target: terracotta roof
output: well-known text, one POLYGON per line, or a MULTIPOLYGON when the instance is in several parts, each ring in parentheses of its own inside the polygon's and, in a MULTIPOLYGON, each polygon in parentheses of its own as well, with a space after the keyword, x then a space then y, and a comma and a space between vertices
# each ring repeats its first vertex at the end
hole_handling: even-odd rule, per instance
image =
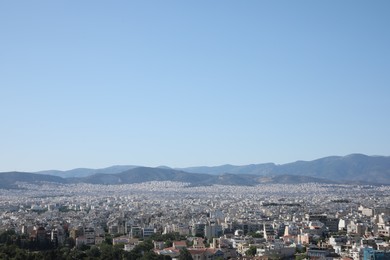
POLYGON ((186 241, 174 241, 173 244, 179 246, 186 246, 186 241))

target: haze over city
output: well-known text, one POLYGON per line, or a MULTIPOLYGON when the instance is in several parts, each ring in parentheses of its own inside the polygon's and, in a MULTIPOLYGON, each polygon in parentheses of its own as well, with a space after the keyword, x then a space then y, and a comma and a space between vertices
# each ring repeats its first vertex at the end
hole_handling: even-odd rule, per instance
POLYGON ((390 22, 388 1, 211 1, 118 1, 114 3, 101 1, 5 1, 0 4, 1 47, 0 52, 0 152, 1 156, 0 171, 35 171, 49 169, 67 170, 78 167, 98 168, 123 164, 180 167, 229 164, 239 165, 264 162, 286 163, 298 160, 311 160, 326 156, 359 153, 390 156, 389 84, 390 80, 390 22))

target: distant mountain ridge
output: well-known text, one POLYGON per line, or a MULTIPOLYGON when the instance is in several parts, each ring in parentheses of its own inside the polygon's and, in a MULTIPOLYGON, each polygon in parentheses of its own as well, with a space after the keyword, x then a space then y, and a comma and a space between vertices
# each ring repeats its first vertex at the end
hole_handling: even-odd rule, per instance
MULTIPOLYGON (((273 163, 254 164, 238 166, 228 164, 219 166, 208 167, 207 166, 180 168, 170 168, 166 166, 159 166, 158 169, 172 169, 192 173, 199 173, 216 175, 220 175, 225 173, 234 174, 245 174, 266 176, 287 175, 299 175, 327 179, 334 181, 345 181, 349 180, 362 181, 368 181, 380 183, 390 183, 390 156, 369 156, 361 154, 353 154, 345 156, 331 156, 309 161, 298 161, 290 163, 277 165, 273 163)), ((41 171, 36 173, 52 175, 67 178, 72 177, 86 177, 97 173, 110 174, 115 174, 143 166, 125 165, 119 165, 100 169, 96 169, 80 168, 67 171, 41 171)))
POLYGON ((181 170, 189 172, 197 173, 218 174, 226 173, 237 174, 246 174, 263 175, 267 175, 272 172, 272 171, 277 165, 273 163, 264 163, 260 164, 252 164, 239 166, 235 165, 227 164, 219 166, 210 166, 212 167, 204 166, 195 167, 181 168, 174 168, 177 170, 181 170))
POLYGON ((164 166, 155 168, 134 166, 130 165, 114 166, 101 169, 93 169, 81 168, 68 171, 43 171, 36 173, 0 173, 0 188, 15 187, 15 182, 37 182, 46 181, 58 183, 84 183, 107 184, 116 184, 137 183, 151 181, 174 181, 187 182, 193 185, 210 185, 214 184, 229 185, 254 185, 262 183, 306 183, 310 182, 329 183, 384 184, 390 185, 390 156, 369 156, 361 154, 352 154, 347 156, 330 156, 311 161, 299 161, 278 165, 271 163, 245 165, 241 166, 226 165, 211 167, 194 167, 175 169, 164 166))
POLYGON ((196 172, 214 174, 228 173, 237 174, 250 174, 266 176, 291 175, 296 175, 307 176, 326 179, 334 181, 364 181, 374 183, 379 183, 390 184, 390 156, 369 156, 361 154, 353 154, 345 156, 331 156, 318 159, 311 161, 298 161, 290 163, 278 165, 272 163, 247 165, 241 166, 227 165, 212 167, 200 167, 182 168, 181 170, 192 172, 196 172))
POLYGON ((175 181, 188 183, 193 186, 205 186, 218 184, 221 185, 229 185, 252 186, 259 184, 276 183, 307 183, 311 182, 324 183, 336 183, 328 180, 304 176, 289 176, 285 175, 281 176, 266 177, 262 176, 245 174, 226 174, 218 175, 191 173, 172 169, 141 167, 137 167, 121 173, 113 174, 102 174, 100 173, 84 177, 78 177, 64 178, 56 176, 41 174, 18 172, 6 172, 0 173, 0 188, 8 189, 17 187, 18 182, 31 183, 39 184, 43 182, 48 182, 62 184, 83 183, 109 185, 130 184, 154 181, 175 181))
POLYGON ((1 172, 0 175, 0 188, 4 188, 6 189, 13 188, 17 188, 17 182, 31 183, 50 182, 59 183, 63 184, 68 182, 66 179, 59 177, 51 175, 38 174, 21 172, 1 172))
POLYGON ((181 168, 176 168, 177 170, 181 170, 189 172, 198 173, 214 174, 218 175, 223 173, 240 174, 268 175, 276 166, 274 163, 264 163, 262 164, 252 164, 248 165, 238 166, 227 164, 225 165, 208 167, 208 166, 193 167, 181 168))
POLYGON ((34 173, 43 174, 57 176, 66 178, 73 177, 84 177, 99 173, 112 174, 123 172, 127 170, 139 167, 141 166, 127 165, 114 165, 116 166, 112 166, 104 168, 98 169, 82 168, 78 168, 66 171, 52 170, 48 170, 36 172, 34 173))

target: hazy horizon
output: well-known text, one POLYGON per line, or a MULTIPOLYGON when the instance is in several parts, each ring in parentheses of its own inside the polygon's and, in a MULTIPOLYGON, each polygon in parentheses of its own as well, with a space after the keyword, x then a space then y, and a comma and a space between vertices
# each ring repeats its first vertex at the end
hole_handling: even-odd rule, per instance
POLYGON ((12 170, 0 171, 1 172, 10 172, 14 171, 21 172, 29 172, 33 173, 36 172, 55 171, 59 171, 63 172, 80 169, 91 169, 96 170, 113 167, 129 166, 142 167, 158 168, 159 167, 168 167, 174 169, 180 169, 198 167, 216 167, 228 165, 237 166, 257 165, 260 164, 274 163, 276 165, 280 165, 292 163, 299 161, 311 161, 328 157, 344 157, 346 156, 360 154, 373 157, 377 156, 382 157, 390 157, 390 155, 370 155, 359 153, 351 153, 353 154, 339 155, 329 155, 324 157, 305 160, 303 159, 299 159, 291 161, 278 163, 280 162, 256 162, 245 164, 235 164, 227 163, 215 165, 205 165, 173 166, 164 164, 156 165, 146 165, 127 163, 129 164, 118 164, 104 165, 100 167, 90 167, 86 166, 66 168, 61 168, 41 169, 27 170, 29 169, 21 170, 12 170))

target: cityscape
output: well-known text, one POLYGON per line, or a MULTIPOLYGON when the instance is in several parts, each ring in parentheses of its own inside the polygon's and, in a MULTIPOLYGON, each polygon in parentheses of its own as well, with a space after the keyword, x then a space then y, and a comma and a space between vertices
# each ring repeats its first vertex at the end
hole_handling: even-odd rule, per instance
POLYGON ((113 1, 99 0, 19 0, 0 2, 0 260, 390 260, 390 0, 385 0, 244 0, 117 0, 113 1))
POLYGON ((223 185, 218 184, 195 186, 190 183, 171 181, 152 181, 139 183, 107 185, 82 183, 63 184, 40 181, 36 182, 17 182, 17 188, 0 190, 0 199, 1 259, 194 259, 199 260, 214 259, 390 259, 390 185, 328 184, 324 183, 274 184, 257 184, 253 186, 223 185))

